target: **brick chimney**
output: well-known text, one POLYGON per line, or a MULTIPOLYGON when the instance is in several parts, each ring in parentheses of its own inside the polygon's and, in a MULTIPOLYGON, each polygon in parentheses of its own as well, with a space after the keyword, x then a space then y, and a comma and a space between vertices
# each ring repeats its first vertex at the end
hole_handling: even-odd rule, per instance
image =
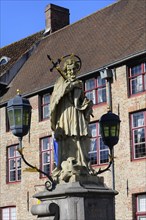
POLYGON ((55 32, 55 31, 60 29, 67 25, 69 25, 69 9, 64 8, 53 4, 50 4, 46 6, 45 13, 45 20, 46 18, 45 22, 46 24, 45 33, 43 34, 47 34, 50 33, 55 32))

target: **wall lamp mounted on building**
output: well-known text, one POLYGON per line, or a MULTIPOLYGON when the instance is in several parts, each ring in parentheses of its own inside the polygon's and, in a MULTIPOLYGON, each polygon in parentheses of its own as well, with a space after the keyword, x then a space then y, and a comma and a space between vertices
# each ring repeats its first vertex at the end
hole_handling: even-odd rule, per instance
POLYGON ((100 170, 96 173, 99 174, 100 174, 108 170, 109 170, 110 167, 114 162, 113 146, 117 144, 119 140, 120 124, 121 121, 120 120, 119 116, 115 114, 110 111, 107 111, 109 112, 103 115, 102 115, 99 121, 101 135, 104 143, 106 145, 109 147, 110 153, 111 158, 108 166, 104 169, 103 170, 99 169, 100 170))
POLYGON ((43 174, 48 177, 49 181, 46 182, 45 185, 47 189, 48 190, 50 191, 54 189, 56 184, 55 183, 52 178, 52 177, 35 166, 31 165, 25 158, 23 152, 22 144, 22 140, 23 136, 27 135, 30 129, 31 119, 31 110, 32 108, 28 99, 22 97, 19 93, 19 90, 17 94, 14 98, 13 98, 8 101, 7 108, 8 117, 10 126, 10 130, 12 131, 13 135, 17 136, 19 140, 19 145, 17 149, 21 156, 25 164, 31 168, 29 169, 35 170, 35 171, 43 174))

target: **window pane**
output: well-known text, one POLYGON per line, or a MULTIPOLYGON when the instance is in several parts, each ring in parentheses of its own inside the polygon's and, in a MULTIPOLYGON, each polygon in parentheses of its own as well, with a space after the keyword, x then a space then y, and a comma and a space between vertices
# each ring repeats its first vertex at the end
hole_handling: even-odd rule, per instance
POLYGON ((100 138, 100 148, 101 150, 108 149, 108 145, 107 147, 103 142, 102 138, 100 138))
POLYGON ((138 217, 138 220, 146 220, 146 215, 138 217))
POLYGON ((9 122, 10 126, 14 125, 14 117, 13 110, 9 110, 8 113, 9 122))
POLYGON ((104 145, 102 138, 100 138, 99 142, 100 140, 100 164, 107 163, 109 160, 109 151, 108 146, 104 145))
POLYGON ((10 160, 10 170, 14 170, 15 168, 15 160, 10 160))
POLYGON ((144 142, 143 144, 141 144, 135 145, 135 158, 145 157, 146 155, 146 146, 144 142))
POLYGON ((50 103, 50 94, 45 94, 43 97, 43 104, 47 104, 50 103))
POLYGON ((21 169, 19 169, 18 172, 18 180, 21 180, 21 169))
POLYGON ((89 126, 90 128, 92 137, 98 136, 97 135, 97 133, 96 124, 90 124, 89 126))
POLYGON ((43 118, 48 118, 49 116, 49 105, 45 105, 44 107, 43 105, 43 118))
POLYGON ((88 92, 87 91, 86 95, 88 99, 93 101, 93 104, 96 104, 96 101, 95 90, 92 91, 88 92))
POLYGON ((138 143, 145 142, 145 139, 144 128, 141 128, 134 131, 134 143, 138 143))
POLYGON ((15 147, 16 150, 15 151, 16 157, 21 157, 20 153, 17 151, 18 146, 15 147))
POLYGON ((16 208, 12 207, 8 207, 10 208, 6 208, 2 209, 2 220, 16 220, 16 208))
POLYGON ((133 116, 133 127, 139 127, 144 125, 144 113, 142 112, 138 112, 140 113, 134 113, 133 116))
POLYGON ((97 152, 89 152, 89 157, 91 165, 93 164, 97 164, 97 152))
POLYGON ((106 102, 106 88, 102 88, 98 89, 98 103, 105 102, 106 102))
POLYGON ((15 169, 14 171, 10 171, 10 181, 15 181, 16 180, 15 176, 16 178, 16 174, 15 169))
POLYGON ((44 152, 43 155, 43 163, 47 163, 50 162, 50 154, 48 152, 44 152))
POLYGON ((48 174, 50 173, 50 164, 46 164, 48 165, 44 165, 43 168, 44 168, 43 171, 48 174))
POLYGON ((10 209, 6 208, 2 210, 2 219, 5 220, 9 220, 9 210, 10 209))
POLYGON ((103 150, 105 151, 100 151, 100 163, 102 164, 103 163, 107 163, 109 161, 108 157, 109 153, 108 150, 103 150))
POLYGON ((15 149, 15 147, 10 147, 9 150, 9 157, 14 157, 15 149))
POLYGON ((42 150, 50 149, 49 148, 49 138, 43 138, 42 141, 42 150))
POLYGON ((143 91, 142 75, 139 76, 131 80, 132 84, 132 94, 135 94, 139 92, 143 91))
POLYGON ((95 79, 94 78, 92 79, 86 80, 85 85, 85 90, 91 90, 95 88, 95 79))
POLYGON ((91 140, 90 151, 97 151, 97 139, 93 138, 91 140))
POLYGON ((139 195, 138 198, 138 212, 146 212, 146 194, 144 195, 139 195))
POLYGON ((101 86, 105 85, 106 83, 105 79, 101 79, 101 77, 99 75, 97 78, 97 83, 98 87, 101 86))
POLYGON ((23 115, 23 125, 28 125, 29 123, 29 115, 30 117, 29 112, 30 114, 29 110, 25 109, 24 108, 23 115))
POLYGON ((138 65, 131 68, 131 75, 133 76, 141 73, 142 71, 141 64, 138 65))
POLYGON ((17 168, 21 168, 21 158, 18 158, 17 161, 17 168))
POLYGON ((22 117, 21 119, 22 114, 21 109, 14 109, 15 120, 15 124, 18 126, 22 125, 22 117))

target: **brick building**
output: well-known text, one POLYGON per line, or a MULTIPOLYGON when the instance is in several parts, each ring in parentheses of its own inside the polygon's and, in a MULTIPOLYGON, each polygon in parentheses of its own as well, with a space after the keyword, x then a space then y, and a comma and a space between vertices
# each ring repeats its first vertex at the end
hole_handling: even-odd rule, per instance
MULTIPOLYGON (((10 219, 27 220, 35 219, 31 214, 30 210, 32 205, 38 202, 31 197, 38 191, 44 189, 45 177, 36 172, 30 173, 24 171, 26 167, 16 149, 18 145, 18 140, 9 130, 9 126, 6 111, 6 107, 8 100, 16 95, 16 90, 19 89, 22 95, 30 100, 32 108, 32 113, 31 128, 29 134, 23 138, 24 154, 28 161, 45 171, 51 172, 54 163, 53 158, 52 133, 50 126, 49 115, 49 109, 50 99, 54 84, 59 75, 57 71, 50 72, 51 64, 47 58, 48 53, 54 60, 71 53, 77 54, 82 59, 82 67, 78 77, 84 81, 86 95, 92 99, 94 104, 93 109, 94 118, 91 118, 90 124, 92 135, 91 149, 89 155, 94 169, 105 168, 108 162, 108 148, 102 145, 98 122, 101 115, 107 112, 108 103, 107 102, 107 81, 101 78, 100 71, 105 68, 111 69, 113 73, 113 77, 111 87, 112 107, 112 111, 120 116, 121 122, 120 138, 118 144, 114 147, 115 151, 115 188, 119 193, 116 197, 116 220, 146 220, 146 15, 146 0, 121 0, 73 24, 69 25, 69 10, 55 5, 48 5, 45 10, 46 18, 46 29, 40 32, 0 49, 0 163, 0 214, 2 220, 10 219)), ((110 171, 103 174, 107 186, 112 188, 112 175, 110 171)))

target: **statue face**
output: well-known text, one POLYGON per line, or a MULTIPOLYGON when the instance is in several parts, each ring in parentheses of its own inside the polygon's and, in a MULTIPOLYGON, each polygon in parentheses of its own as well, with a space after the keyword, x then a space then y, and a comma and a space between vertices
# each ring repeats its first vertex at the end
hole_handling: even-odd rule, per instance
POLYGON ((68 78, 75 79, 76 78, 75 73, 75 65, 73 64, 69 65, 68 63, 66 70, 67 68, 66 74, 68 78))

